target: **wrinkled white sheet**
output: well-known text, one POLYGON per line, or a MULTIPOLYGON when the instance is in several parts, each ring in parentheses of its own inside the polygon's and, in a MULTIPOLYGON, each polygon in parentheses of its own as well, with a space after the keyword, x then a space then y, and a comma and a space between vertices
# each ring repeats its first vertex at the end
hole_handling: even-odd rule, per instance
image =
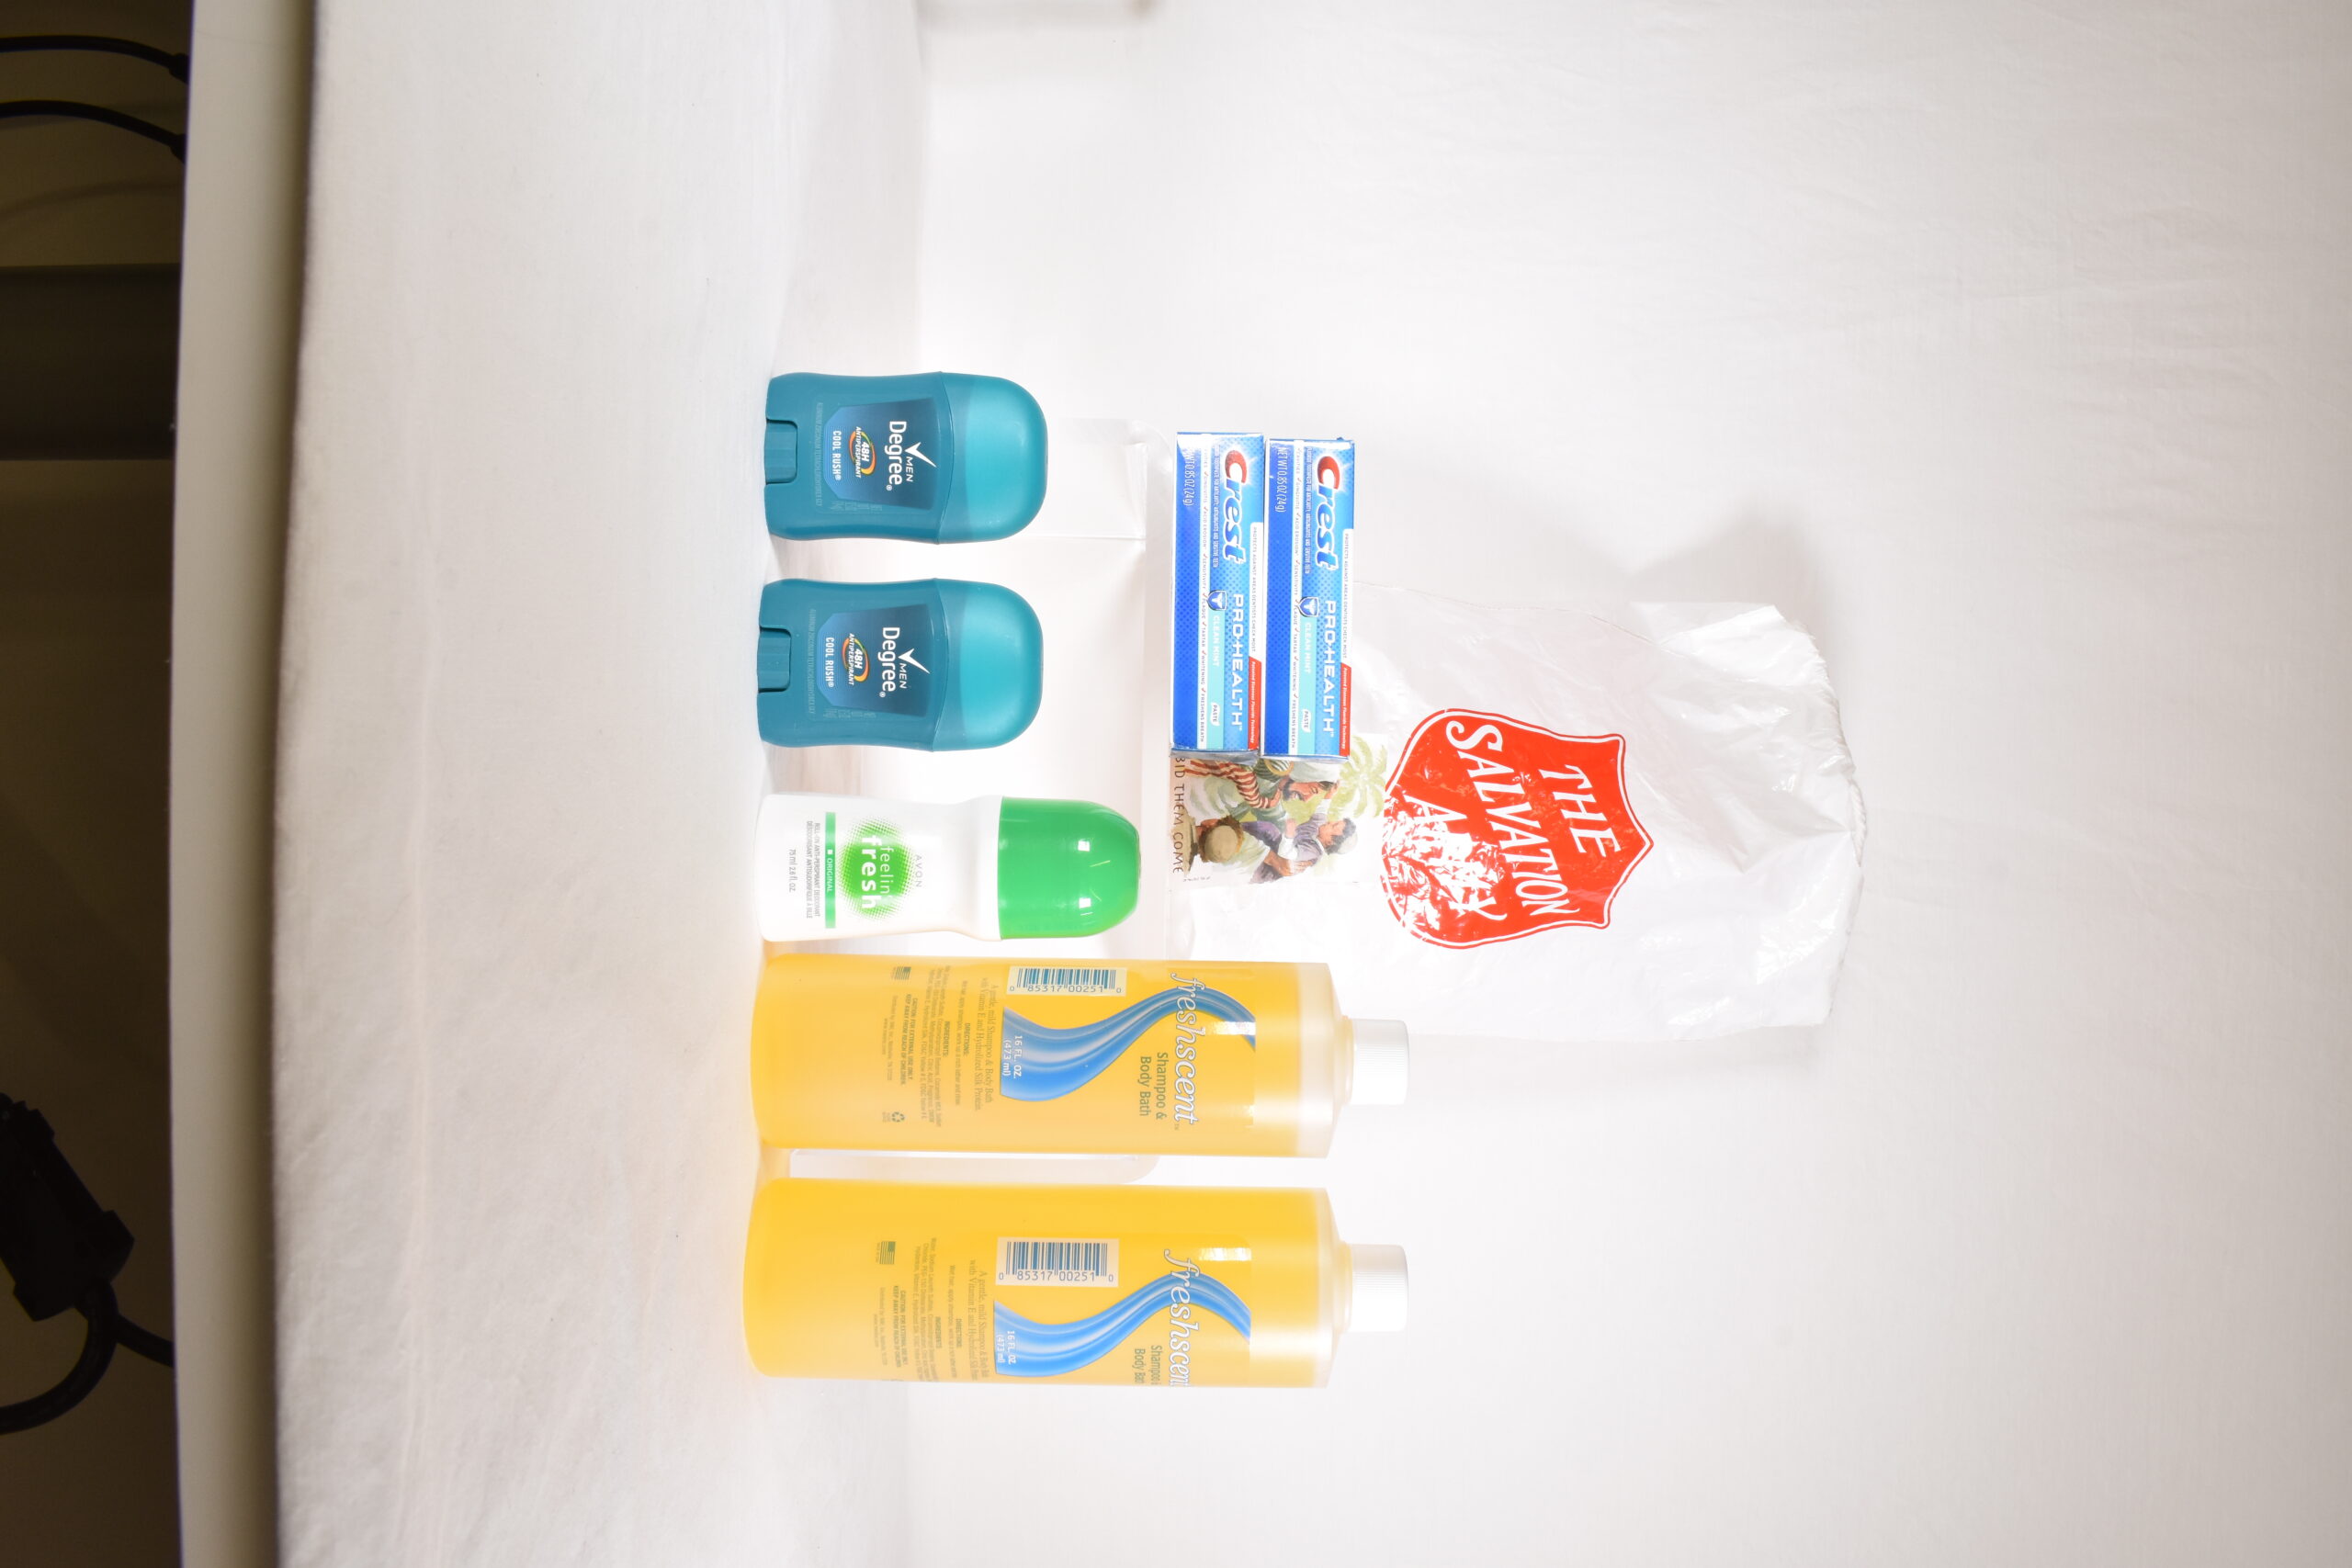
POLYGON ((1170 1402, 941 1387, 909 1399, 916 1508, 909 1560, 929 1568, 1616 1565, 2340 1564, 2352 1561, 2351 1053, 2344 1049, 2352 835, 2346 830, 2352 403, 2352 10, 2335 0, 1984 0, 1978 4, 1179 0, 1117 7, 933 0, 925 252, 923 359, 1014 375, 1049 409, 1111 406, 1165 427, 1350 434, 1359 443, 1358 579, 1485 603, 1771 602, 1819 643, 1871 814, 1867 877, 1828 1022, 1717 1041, 1568 1045, 1453 1038, 1427 1020, 1407 1106, 1349 1112, 1325 1162, 1162 1162, 1165 1177, 1327 1185, 1344 1236, 1408 1248, 1413 1321, 1401 1336, 1351 1336, 1315 1398, 1213 1391, 1170 1402), (1275 192, 1268 222, 1247 223, 1221 175, 1260 170, 1275 192))
POLYGON ((283 1557, 289 1563, 864 1563, 899 1555, 903 1396, 895 1389, 774 1384, 755 1376, 741 1348, 738 1301, 741 1236, 758 1161, 742 1055, 759 951, 746 876, 754 803, 767 778, 748 696, 757 592, 774 559, 761 524, 756 436, 764 378, 787 362, 878 372, 910 364, 921 89, 910 7, 885 4, 323 4, 319 8, 307 288, 283 671, 275 1104, 283 1557))
MULTIPOLYGON (((2340 1047, 2352 854, 2335 799, 2344 761, 2352 209, 2336 170, 2352 107, 2352 23, 2323 4, 1549 5, 933 2, 922 170, 895 9, 582 5, 526 17, 325 0, 286 723, 278 1102, 287 1548, 293 1562, 1499 1563, 2346 1562, 2352 1059, 2340 1047), (1724 1042, 1580 1047, 1425 1039, 1408 1107, 1351 1116, 1329 1162, 1165 1162, 1163 1176, 1328 1184, 1345 1234, 1411 1249, 1413 1326, 1347 1346, 1329 1391, 1154 1402, 1057 1390, 763 1387, 741 1364, 732 1294, 753 1157, 741 1055, 755 952, 743 862, 763 767, 743 707, 763 543, 742 413, 771 368, 968 368, 1019 378, 1052 412, 1351 434, 1363 446, 1364 579, 1490 601, 1770 600, 1821 640, 1871 810, 1871 873, 1830 1022, 1724 1042), (1314 242, 1169 221, 1169 175, 1252 164, 1316 176, 1314 242), (898 248, 922 210, 921 337, 898 248), (897 1536, 899 1408, 920 1490, 897 1536)), ((1136 658, 1132 550, 1027 536, 920 564, 882 546, 804 554, 793 566, 1002 574, 1041 599, 1054 693, 1136 658)), ((1001 756, 772 759, 774 777, 955 796, 1021 777, 1103 795, 1125 764, 1039 733, 1001 756)))

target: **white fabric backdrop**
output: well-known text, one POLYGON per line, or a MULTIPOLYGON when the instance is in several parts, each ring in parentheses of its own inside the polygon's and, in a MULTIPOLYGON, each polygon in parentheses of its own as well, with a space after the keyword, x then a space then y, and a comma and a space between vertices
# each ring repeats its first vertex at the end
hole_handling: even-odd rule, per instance
POLYGON ((281 742, 277 1089, 282 1543, 289 1564, 895 1562, 903 1540, 902 1395, 891 1388, 772 1384, 753 1375, 741 1342, 739 1266, 757 1160, 744 1055, 759 950, 747 883, 753 807, 765 777, 750 701, 757 593, 774 560, 761 525, 756 444, 765 378, 783 362, 895 368, 910 359, 921 106, 912 18, 902 6, 381 5, 322 4, 281 742))
POLYGON ((2352 410, 2352 12, 2336 4, 2188 0, 1951 5, 1586 0, 1578 5, 1175 0, 1130 9, 940 0, 933 8, 922 360, 1020 378, 1053 410, 1358 438, 1366 575, 1472 598, 1774 600, 1823 640, 1871 819, 1865 888, 1839 1007, 1826 1029, 1711 1045, 1559 1049, 1422 1042, 1409 1107, 1351 1116, 1321 1171, 1258 1167, 1250 1179, 1326 1180, 1346 1234, 1412 1249, 1412 1329, 1346 1347, 1323 1395, 1117 1401, 1069 1391, 914 1390, 915 1563, 2339 1563, 2352 1558, 2352 1064, 2343 1010, 2352 898, 2336 781, 2346 761, 2352 410))
POLYGON ((933 5, 925 132, 901 7, 370 7, 324 4, 282 750, 277 1162, 286 1541, 291 1562, 2338 1562, 2352 1551, 2352 1212, 2340 958, 2352 915, 2333 779, 2345 761, 2346 536, 2352 29, 2326 5, 933 5), (1022 378, 1054 413, 1351 433, 1363 444, 1367 575, 1470 597, 1771 599, 1823 639, 1872 817, 1868 881, 1838 1012, 1824 1031, 1670 1047, 1423 1043, 1411 1107, 1352 1117, 1328 1163, 1169 1166, 1167 1179, 1325 1181, 1350 1235, 1413 1248, 1414 1327, 1348 1346, 1325 1393, 1131 1400, 1059 1390, 768 1386, 741 1360, 734 1292, 753 1160, 741 1055, 755 955, 744 875, 753 796, 770 777, 959 795, 1038 773, 1115 801, 1125 718, 1056 695, 1140 669, 1136 550, 1039 534, 967 552, 774 551, 762 540, 743 413, 784 366, 972 368, 1022 378), (762 758, 747 717, 752 596, 777 568, 1001 575, 1038 598, 1057 649, 1040 728, 996 756, 762 758), (1264 175, 1256 212, 1203 199, 1236 169, 1264 175))

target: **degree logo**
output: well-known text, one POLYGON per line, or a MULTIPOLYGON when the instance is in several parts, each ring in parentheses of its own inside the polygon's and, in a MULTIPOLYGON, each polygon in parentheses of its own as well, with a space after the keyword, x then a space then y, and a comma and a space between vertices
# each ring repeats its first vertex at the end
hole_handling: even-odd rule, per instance
POLYGON ((872 665, 865 646, 854 635, 844 637, 842 647, 842 664, 851 683, 862 682, 872 675, 872 665))
POLYGON ((854 428, 851 436, 852 457, 855 474, 860 477, 871 476, 876 469, 876 448, 873 438, 861 428, 854 428))

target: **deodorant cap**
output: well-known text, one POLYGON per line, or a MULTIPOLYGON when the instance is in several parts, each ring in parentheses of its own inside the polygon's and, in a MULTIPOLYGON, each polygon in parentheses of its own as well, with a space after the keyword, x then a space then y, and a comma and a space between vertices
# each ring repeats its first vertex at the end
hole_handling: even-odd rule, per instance
POLYGON ((1409 1050, 1408 1034, 1405 1024, 1392 1020, 1355 1019, 1351 1021, 1353 1049, 1352 1088, 1349 1102, 1358 1105, 1397 1105, 1406 1101, 1409 1050))
POLYGON ((1042 508, 1047 483, 1047 435, 1045 416, 1033 396, 1017 384, 1003 378, 950 372, 944 375, 956 433, 958 470, 938 527, 939 543, 999 540, 1024 528, 1042 508))
POLYGON ((1351 1281, 1348 1330, 1388 1333, 1402 1330, 1408 1322, 1408 1280, 1405 1249, 1395 1246, 1358 1245, 1351 1247, 1351 1281))
POLYGON ((953 669, 947 679, 947 694, 930 749, 939 750, 982 749, 1002 744, 1023 733, 1039 710, 1042 694, 1042 632, 1036 613, 1020 594, 998 584, 943 579, 934 580, 944 615, 953 669))
POLYGON ((1093 803, 1007 797, 1001 806, 998 844, 998 914, 1002 939, 1083 937, 1109 930, 1131 914, 1137 900, 1140 874, 1139 837, 1132 824, 1117 812, 1093 803))

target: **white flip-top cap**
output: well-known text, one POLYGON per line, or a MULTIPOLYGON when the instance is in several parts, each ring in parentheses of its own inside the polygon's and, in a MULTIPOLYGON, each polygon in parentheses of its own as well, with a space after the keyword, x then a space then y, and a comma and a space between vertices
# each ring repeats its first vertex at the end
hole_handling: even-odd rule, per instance
POLYGON ((1408 1032, 1403 1023, 1391 1020, 1356 1019, 1351 1021, 1353 1049, 1352 1085, 1349 1102, 1359 1105, 1396 1105, 1406 1101, 1409 1052, 1408 1032))
POLYGON ((1406 1327, 1408 1300, 1408 1279, 1405 1249, 1395 1246, 1358 1245, 1351 1247, 1351 1283, 1349 1331, 1396 1332, 1406 1327))

